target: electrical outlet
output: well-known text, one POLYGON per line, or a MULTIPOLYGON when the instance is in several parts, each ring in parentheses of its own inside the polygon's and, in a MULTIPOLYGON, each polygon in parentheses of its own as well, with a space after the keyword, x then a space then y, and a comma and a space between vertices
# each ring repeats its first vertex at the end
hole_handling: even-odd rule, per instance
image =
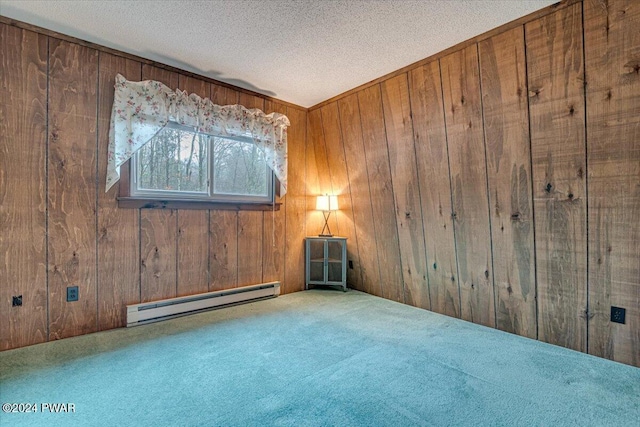
POLYGON ((69 302, 78 301, 79 297, 78 286, 70 286, 72 287, 67 287, 67 302, 69 302))
POLYGON ((13 296, 12 299, 12 305, 13 307, 22 306, 22 295, 18 295, 20 296, 13 296))
POLYGON ((616 323, 625 324, 626 310, 627 309, 623 308, 611 306, 611 313, 610 318, 612 322, 616 323))

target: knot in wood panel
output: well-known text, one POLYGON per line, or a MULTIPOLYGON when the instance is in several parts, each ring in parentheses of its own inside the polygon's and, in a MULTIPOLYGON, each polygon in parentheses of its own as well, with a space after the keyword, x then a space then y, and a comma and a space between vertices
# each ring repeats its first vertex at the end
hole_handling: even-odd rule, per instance
POLYGON ((629 74, 640 74, 640 60, 635 59, 633 60, 628 62, 624 65, 625 71, 629 74))

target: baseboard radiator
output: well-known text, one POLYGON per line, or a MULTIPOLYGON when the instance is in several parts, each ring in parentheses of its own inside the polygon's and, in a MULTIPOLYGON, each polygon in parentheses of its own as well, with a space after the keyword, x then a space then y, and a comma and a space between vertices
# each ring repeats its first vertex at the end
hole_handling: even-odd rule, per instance
POLYGON ((205 311, 277 297, 280 293, 280 282, 270 282, 261 284, 242 287, 219 291, 211 292, 132 305, 127 305, 127 327, 135 326, 159 321, 205 311))

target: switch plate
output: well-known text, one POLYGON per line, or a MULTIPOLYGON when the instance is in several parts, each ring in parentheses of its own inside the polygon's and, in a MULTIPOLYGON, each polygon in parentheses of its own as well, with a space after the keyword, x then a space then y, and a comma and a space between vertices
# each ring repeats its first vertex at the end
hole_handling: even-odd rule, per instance
POLYGON ((78 301, 79 297, 78 286, 70 286, 72 287, 67 287, 67 302, 69 302, 78 301))
POLYGON ((625 324, 626 310, 627 309, 623 308, 611 306, 611 317, 610 315, 611 322, 623 324, 625 324))

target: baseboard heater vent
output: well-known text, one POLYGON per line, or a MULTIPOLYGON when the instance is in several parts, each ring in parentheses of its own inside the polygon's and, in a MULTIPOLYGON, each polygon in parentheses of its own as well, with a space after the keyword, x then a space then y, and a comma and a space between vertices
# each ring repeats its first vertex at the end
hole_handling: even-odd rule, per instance
POLYGON ((232 289, 174 298, 127 306, 127 327, 145 324, 205 311, 276 297, 280 294, 280 282, 270 282, 266 283, 236 288, 232 289))

